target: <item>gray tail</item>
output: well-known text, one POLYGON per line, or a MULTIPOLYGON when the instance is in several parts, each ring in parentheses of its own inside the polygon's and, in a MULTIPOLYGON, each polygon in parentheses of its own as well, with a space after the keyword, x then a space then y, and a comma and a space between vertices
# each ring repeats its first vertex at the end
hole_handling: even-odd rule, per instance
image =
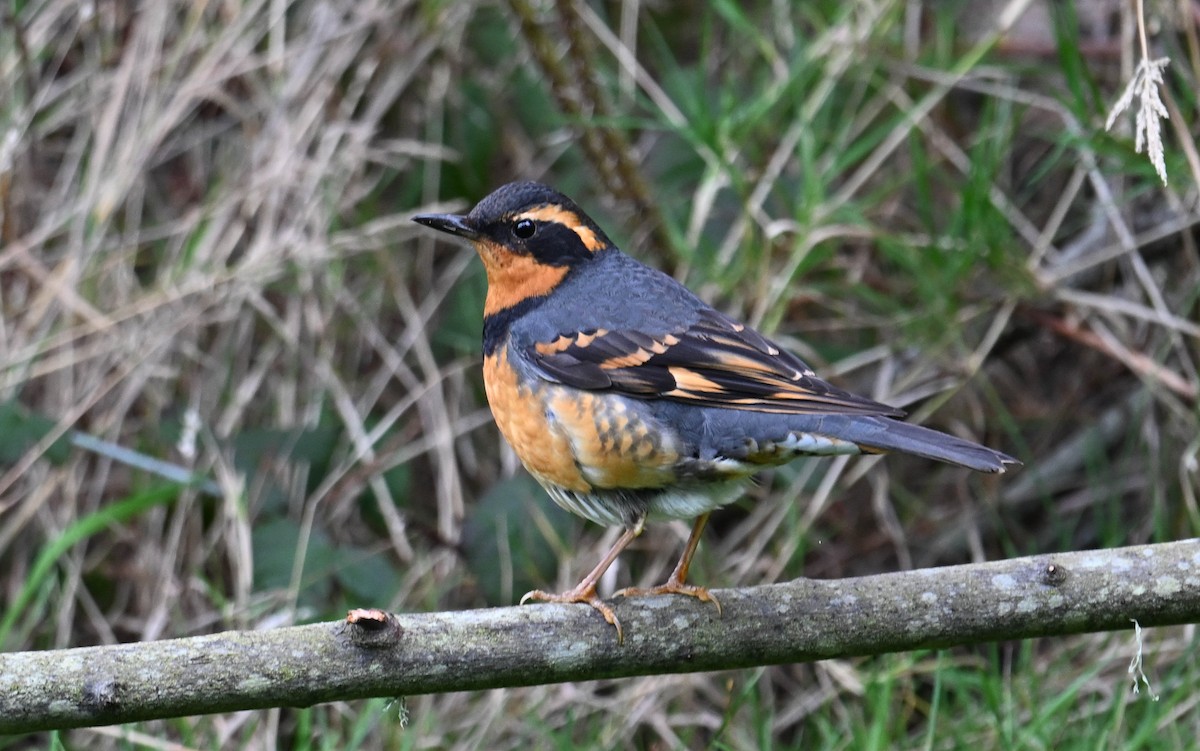
POLYGON ((855 442, 867 453, 904 453, 957 465, 981 472, 1002 473, 1010 465, 1021 465, 1019 461, 999 451, 928 428, 885 417, 864 418, 860 417, 823 416, 821 432, 855 442))

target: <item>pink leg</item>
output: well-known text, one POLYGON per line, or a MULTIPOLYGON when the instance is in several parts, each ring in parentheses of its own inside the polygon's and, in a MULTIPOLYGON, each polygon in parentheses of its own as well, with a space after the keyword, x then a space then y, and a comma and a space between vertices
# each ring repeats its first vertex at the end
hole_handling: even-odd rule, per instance
POLYGON ((652 588, 626 588, 615 594, 623 596, 678 594, 694 597, 704 602, 712 602, 721 614, 721 604, 706 588, 685 583, 691 561, 698 546, 702 533, 710 514, 706 513, 696 519, 693 528, 680 559, 666 583, 652 588))
POLYGON ((601 613, 606 620, 617 629, 618 643, 623 643, 623 632, 614 610, 597 595, 596 587, 599 580, 620 554, 630 543, 640 535, 644 527, 644 519, 633 526, 628 527, 596 567, 574 588, 566 592, 555 594, 537 590, 526 593, 520 600, 521 605, 530 600, 559 603, 586 603, 601 613))

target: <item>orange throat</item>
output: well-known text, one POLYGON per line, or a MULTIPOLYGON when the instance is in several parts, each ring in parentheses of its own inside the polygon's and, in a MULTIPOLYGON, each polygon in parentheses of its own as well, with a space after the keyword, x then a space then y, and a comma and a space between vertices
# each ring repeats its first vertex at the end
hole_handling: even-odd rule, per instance
POLYGON ((485 317, 515 306, 528 299, 547 295, 564 280, 568 270, 566 266, 553 266, 541 263, 530 256, 516 254, 488 241, 479 241, 474 244, 484 264, 488 280, 488 287, 484 311, 485 317))

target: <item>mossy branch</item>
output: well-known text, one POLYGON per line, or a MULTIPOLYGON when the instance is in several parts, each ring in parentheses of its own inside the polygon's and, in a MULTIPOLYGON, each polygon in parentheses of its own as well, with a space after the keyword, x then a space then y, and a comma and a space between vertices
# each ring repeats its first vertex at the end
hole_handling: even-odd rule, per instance
POLYGON ((1014 639, 1120 629, 1200 621, 1200 539, 1154 545, 1050 555, 830 581, 802 579, 788 583, 715 592, 724 607, 723 617, 711 605, 676 596, 619 600, 614 604, 625 630, 625 643, 618 646, 615 631, 588 606, 543 605, 393 616, 376 611, 359 612, 344 621, 266 631, 226 633, 156 642, 0 655, 0 734, 279 706, 305 706, 321 702, 668 673, 717 670, 1014 639))

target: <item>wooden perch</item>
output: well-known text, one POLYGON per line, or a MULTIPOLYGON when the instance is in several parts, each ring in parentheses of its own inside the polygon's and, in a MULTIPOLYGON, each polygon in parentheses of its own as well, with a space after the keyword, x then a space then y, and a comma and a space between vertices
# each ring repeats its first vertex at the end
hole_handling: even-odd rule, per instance
POLYGON ((541 604, 459 612, 390 615, 379 611, 354 611, 343 621, 265 631, 233 632, 165 641, 51 651, 0 654, 0 734, 280 706, 305 706, 321 702, 656 674, 727 669, 1013 639, 1131 628, 1135 618, 1143 627, 1200 621, 1200 539, 1099 551, 1067 553, 830 581, 803 579, 784 584, 716 591, 725 612, 689 598, 667 596, 614 601, 625 630, 625 643, 618 647, 615 631, 590 606, 541 604))

